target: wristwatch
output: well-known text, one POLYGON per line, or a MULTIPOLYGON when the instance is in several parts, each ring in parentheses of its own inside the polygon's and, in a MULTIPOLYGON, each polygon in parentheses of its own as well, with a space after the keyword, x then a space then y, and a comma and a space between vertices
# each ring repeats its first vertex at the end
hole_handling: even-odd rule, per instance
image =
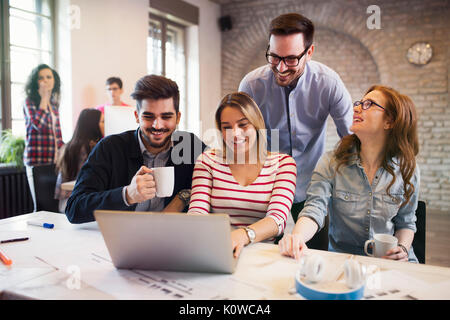
POLYGON ((189 203, 191 194, 191 190, 189 189, 184 189, 180 191, 179 191, 177 195, 179 199, 181 199, 184 203, 184 204, 186 207, 189 203))
POLYGON ((246 227, 244 228, 246 232, 249 239, 250 243, 253 243, 255 241, 256 235, 255 231, 252 229, 248 227, 246 227))
POLYGON ((397 245, 408 255, 409 254, 408 250, 404 245, 400 244, 397 245))

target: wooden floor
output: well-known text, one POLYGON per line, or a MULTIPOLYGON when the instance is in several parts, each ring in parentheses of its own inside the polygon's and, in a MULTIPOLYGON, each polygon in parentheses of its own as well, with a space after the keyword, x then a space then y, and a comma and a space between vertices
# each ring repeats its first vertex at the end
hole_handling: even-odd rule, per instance
POLYGON ((450 214, 448 214, 437 212, 427 212, 426 216, 426 264, 448 267, 450 267, 450 214))

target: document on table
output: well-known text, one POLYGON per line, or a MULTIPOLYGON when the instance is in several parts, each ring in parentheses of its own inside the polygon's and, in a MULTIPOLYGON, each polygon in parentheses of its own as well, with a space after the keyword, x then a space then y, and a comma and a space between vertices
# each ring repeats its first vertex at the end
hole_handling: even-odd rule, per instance
POLYGON ((420 300, 450 300, 450 281, 445 281, 447 282, 440 283, 433 285, 428 286, 426 289, 422 288, 419 290, 411 292, 410 295, 411 296, 415 297, 420 300))
POLYGON ((363 300, 416 300, 421 299, 415 292, 423 292, 425 288, 430 287, 430 285, 418 279, 409 276, 396 270, 391 270, 378 272, 367 279, 363 300))
POLYGON ((29 240, 4 244, 0 246, 0 248, 13 262, 11 266, 6 266, 0 262, 0 291, 14 286, 18 284, 41 276, 55 271, 56 270, 42 261, 32 258, 30 260, 30 248, 29 246, 30 242, 34 240, 34 237, 30 236, 30 232, 26 231, 1 231, 1 240, 9 239, 29 237, 29 240))
POLYGON ((69 255, 55 254, 47 252, 40 253, 39 257, 60 270, 66 270, 69 276, 75 272, 81 281, 118 299, 209 299, 234 299, 239 298, 239 293, 245 292, 247 297, 260 297, 268 288, 236 279, 233 275, 190 273, 158 271, 132 270, 116 269, 112 263, 104 245, 93 250, 82 249, 71 251, 69 255))
POLYGON ((55 269, 50 267, 34 268, 12 267, 0 266, 0 291, 10 288, 26 281, 28 281, 50 273, 55 272, 55 269))

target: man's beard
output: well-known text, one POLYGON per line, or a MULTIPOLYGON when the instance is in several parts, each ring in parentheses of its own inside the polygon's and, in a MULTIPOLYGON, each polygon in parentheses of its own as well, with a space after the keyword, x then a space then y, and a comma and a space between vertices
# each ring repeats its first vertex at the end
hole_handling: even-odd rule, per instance
POLYGON ((166 137, 162 142, 158 143, 153 142, 149 137, 151 133, 158 132, 163 132, 163 133, 171 131, 168 129, 163 129, 161 130, 146 130, 146 133, 149 135, 143 134, 143 136, 144 140, 153 148, 157 148, 155 149, 161 148, 168 144, 171 139, 172 135, 171 134, 166 137))
POLYGON ((288 82, 280 82, 279 78, 277 76, 281 73, 275 68, 277 67, 271 67, 273 74, 274 72, 275 79, 278 85, 283 86, 281 87, 286 87, 296 82, 298 78, 302 75, 304 70, 301 71, 303 72, 298 72, 293 70, 289 70, 289 77, 291 77, 290 81, 288 82))

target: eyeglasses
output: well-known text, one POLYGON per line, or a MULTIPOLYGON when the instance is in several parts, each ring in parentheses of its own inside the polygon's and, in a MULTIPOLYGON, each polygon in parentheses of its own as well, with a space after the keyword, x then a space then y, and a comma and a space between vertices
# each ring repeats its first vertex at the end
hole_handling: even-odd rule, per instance
POLYGON ((384 110, 385 110, 385 108, 378 104, 373 101, 369 100, 364 100, 366 101, 355 101, 353 105, 354 109, 355 108, 361 105, 361 107, 363 110, 367 110, 368 109, 373 105, 375 105, 384 110))
POLYGON ((309 48, 308 46, 300 55, 296 56, 291 56, 281 57, 275 54, 269 52, 270 45, 269 45, 266 51, 266 58, 267 62, 274 66, 278 66, 278 65, 282 60, 286 66, 289 67, 294 67, 298 66, 300 60, 307 52, 309 48))

